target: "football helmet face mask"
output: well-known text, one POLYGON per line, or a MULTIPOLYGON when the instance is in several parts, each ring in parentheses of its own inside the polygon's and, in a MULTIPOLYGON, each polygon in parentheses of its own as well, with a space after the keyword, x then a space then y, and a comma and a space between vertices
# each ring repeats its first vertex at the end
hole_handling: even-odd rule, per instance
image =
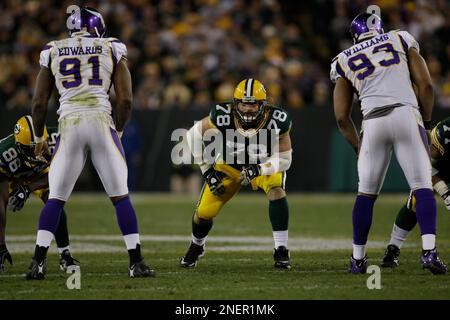
POLYGON ((255 79, 246 79, 241 81, 235 89, 233 100, 234 110, 238 120, 243 126, 248 127, 257 125, 264 113, 267 97, 265 88, 261 82, 255 79))
MULTIPOLYGON (((40 161, 36 159, 34 152, 35 142, 35 137, 32 119, 33 118, 29 115, 20 118, 15 125, 14 130, 14 136, 16 145, 21 156, 31 163, 37 163, 40 161)), ((46 127, 44 127, 44 140, 47 140, 48 134, 46 127)))
POLYGON ((374 14, 366 13, 362 13, 357 16, 354 19, 351 23, 350 28, 350 33, 353 40, 355 44, 372 37, 384 33, 383 23, 380 17, 374 14))
POLYGON ((90 33, 94 37, 101 37, 99 38, 105 37, 106 33, 106 26, 103 18, 101 14, 96 10, 92 8, 88 7, 81 7, 79 12, 73 11, 70 17, 72 20, 72 25, 80 27, 78 28, 74 28, 69 30, 70 35, 76 32, 78 32, 86 28, 86 31, 90 33))

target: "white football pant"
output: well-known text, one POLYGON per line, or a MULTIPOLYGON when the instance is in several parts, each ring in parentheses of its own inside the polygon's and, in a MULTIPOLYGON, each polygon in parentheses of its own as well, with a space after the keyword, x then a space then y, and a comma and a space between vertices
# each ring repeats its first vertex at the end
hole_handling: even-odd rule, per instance
POLYGON ((127 179, 127 167, 125 157, 121 143, 116 133, 114 124, 110 116, 106 112, 93 111, 91 112, 83 112, 70 114, 61 119, 59 125, 59 145, 56 146, 56 150, 50 166, 49 175, 49 198, 55 198, 63 201, 67 201, 84 166, 89 153, 94 166, 109 197, 119 196, 128 194, 127 179))
POLYGON ((392 151, 393 149, 411 190, 415 190, 423 188, 432 189, 431 174, 431 165, 427 147, 426 136, 421 115, 417 109, 410 106, 396 107, 389 115, 362 121, 362 128, 363 132, 358 162, 359 185, 358 192, 368 194, 379 194, 381 188, 390 162, 392 151))

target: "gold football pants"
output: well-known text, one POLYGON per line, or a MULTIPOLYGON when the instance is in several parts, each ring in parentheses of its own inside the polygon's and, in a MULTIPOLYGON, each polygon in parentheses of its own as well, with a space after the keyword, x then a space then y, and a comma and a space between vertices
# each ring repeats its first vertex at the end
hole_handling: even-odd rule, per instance
MULTIPOLYGON (((215 169, 225 174, 223 181, 225 192, 222 196, 215 196, 210 190, 206 182, 205 182, 201 191, 200 197, 196 207, 196 214, 198 218, 206 220, 211 220, 219 213, 222 208, 241 188, 240 175, 240 171, 226 164, 216 164, 215 169)), ((280 187, 284 189, 286 173, 284 172, 279 172, 272 175, 258 176, 251 181, 251 186, 253 190, 263 189, 266 194, 273 188, 280 187)))

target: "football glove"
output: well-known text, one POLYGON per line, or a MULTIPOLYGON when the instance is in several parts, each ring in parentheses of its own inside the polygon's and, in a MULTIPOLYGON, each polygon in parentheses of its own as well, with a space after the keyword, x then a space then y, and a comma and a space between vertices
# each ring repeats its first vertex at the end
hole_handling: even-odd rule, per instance
POLYGON ((442 196, 443 201, 444 199, 444 203, 445 205, 447 210, 450 211, 450 191, 448 192, 442 196))
POLYGON ((243 169, 240 174, 240 178, 241 184, 245 186, 250 184, 252 179, 253 179, 261 174, 261 169, 259 165, 257 164, 252 164, 243 168, 243 169))
POLYGON ((222 181, 224 174, 221 172, 217 171, 213 168, 211 167, 203 175, 205 180, 208 185, 210 190, 215 196, 219 196, 224 194, 225 192, 225 188, 222 181))
POLYGON ((13 263, 12 258, 8 250, 7 250, 5 246, 4 249, 0 249, 0 272, 1 274, 4 270, 4 264, 7 260, 12 265, 13 263))
POLYGON ((8 209, 14 212, 19 211, 22 209, 31 192, 29 188, 27 186, 23 185, 19 185, 14 189, 10 195, 8 202, 8 209))

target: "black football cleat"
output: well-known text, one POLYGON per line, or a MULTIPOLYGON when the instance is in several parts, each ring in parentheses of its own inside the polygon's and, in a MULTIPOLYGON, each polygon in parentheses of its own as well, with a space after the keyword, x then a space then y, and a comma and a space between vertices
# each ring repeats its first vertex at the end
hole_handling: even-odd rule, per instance
POLYGON ((130 278, 145 277, 154 277, 156 276, 156 272, 148 266, 145 264, 144 260, 140 260, 142 261, 133 264, 129 266, 128 273, 130 278))
POLYGON ((274 249, 274 255, 273 255, 275 262, 274 266, 275 268, 286 269, 291 269, 290 258, 290 254, 288 249, 285 246, 281 246, 276 249, 274 249))
POLYGON ((428 269, 435 275, 441 274, 445 274, 448 270, 448 268, 445 264, 445 263, 441 261, 438 255, 436 248, 432 250, 422 250, 422 253, 420 259, 423 269, 428 269))
POLYGON ((46 260, 44 260, 40 263, 38 263, 36 259, 32 258, 31 264, 30 264, 28 272, 26 274, 26 279, 29 280, 43 280, 45 276, 46 268, 46 260))
POLYGON ((80 269, 80 262, 72 257, 69 251, 70 250, 64 250, 62 254, 61 252, 60 259, 60 267, 61 271, 71 274, 75 272, 80 269))
POLYGON ((366 256, 362 259, 356 259, 351 256, 348 272, 354 274, 365 274, 367 271, 368 262, 367 260, 367 256, 366 256))
POLYGON ((200 246, 192 242, 191 243, 184 257, 181 258, 180 264, 182 267, 191 268, 195 267, 197 265, 198 261, 201 257, 203 257, 205 251, 204 246, 200 246))
POLYGON ((400 249, 396 246, 392 244, 389 244, 385 250, 385 254, 382 261, 381 267, 392 268, 396 267, 399 265, 399 261, 400 249))

